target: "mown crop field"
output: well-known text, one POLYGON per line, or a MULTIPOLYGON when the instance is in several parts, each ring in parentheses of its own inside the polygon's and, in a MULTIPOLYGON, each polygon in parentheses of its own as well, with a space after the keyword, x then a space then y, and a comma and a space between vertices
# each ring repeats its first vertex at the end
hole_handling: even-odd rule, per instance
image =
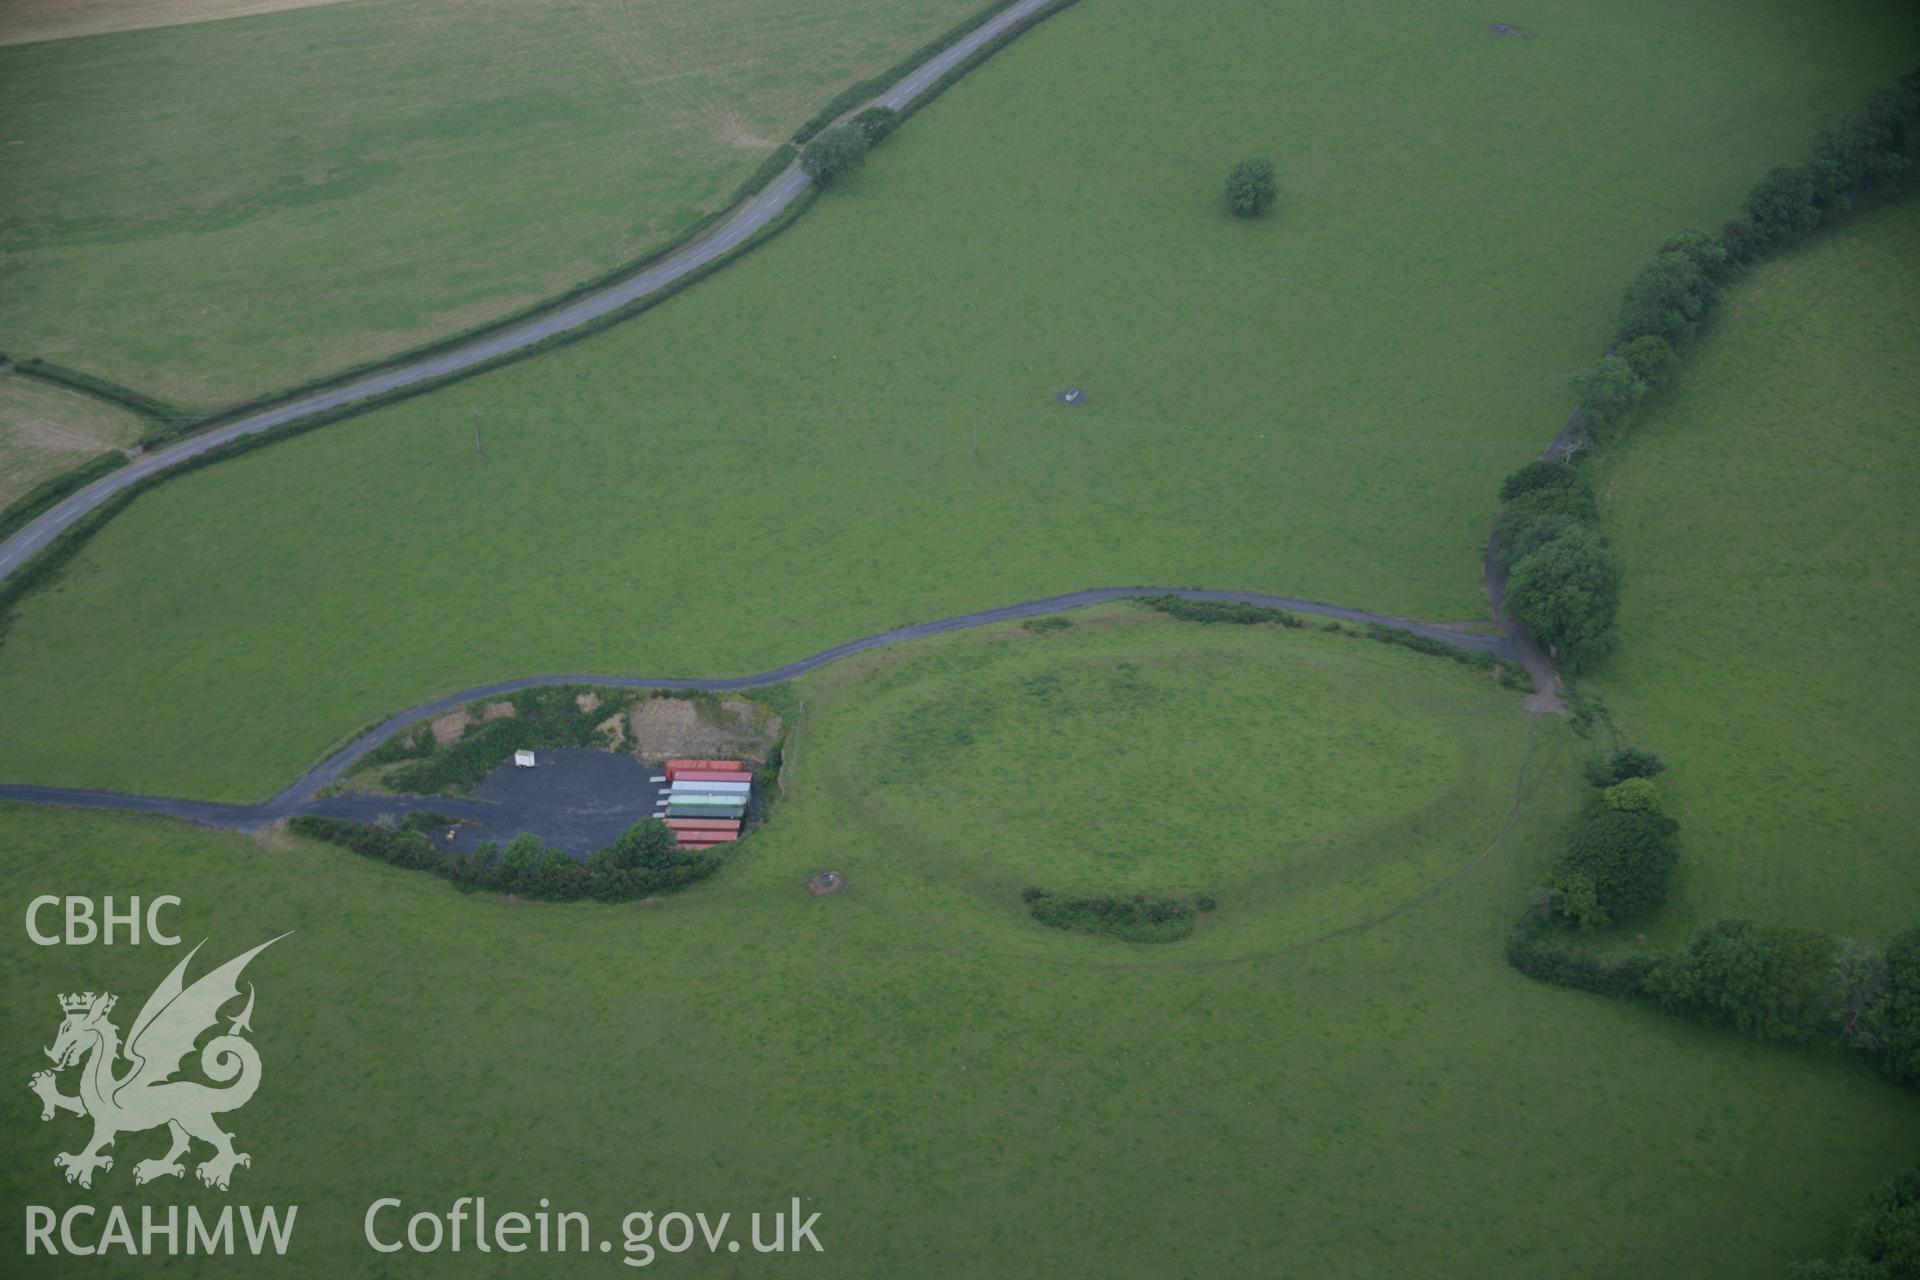
POLYGON ((434 339, 559 292, 659 246, 717 207, 796 126, 847 84, 874 74, 985 4, 985 0, 725 0, 638 5, 602 0, 560 6, 502 0, 358 0, 255 16, 0 47, 0 135, 8 175, 0 195, 0 351, 61 361, 185 404, 210 407, 282 388, 434 339))
POLYGON ((1898 5, 1532 4, 1510 15, 1532 38, 1491 36, 1480 12, 1401 2, 1367 12, 1239 1, 1193 11, 1136 0, 1087 0, 1022 38, 899 133, 860 174, 769 247, 644 317, 581 344, 167 484, 107 527, 56 590, 26 602, 0 649, 0 698, 18 728, 0 744, 0 777, 226 797, 261 796, 378 715, 484 679, 544 671, 736 675, 895 625, 1095 584, 1211 585, 1275 591, 1431 618, 1484 617, 1478 562, 1498 476, 1543 445, 1567 413, 1565 378, 1604 345, 1623 281, 1675 226, 1718 223, 1770 158, 1802 155, 1820 121, 1886 80, 1913 46, 1898 5), (1278 210, 1243 224, 1220 207, 1227 165, 1257 151, 1273 155, 1283 180, 1278 210), (1087 407, 1063 410, 1050 397, 1067 384, 1089 389, 1087 407))
MULTIPOLYGON (((361 1240, 361 1216, 377 1196, 443 1212, 458 1195, 586 1210, 603 1236, 631 1209, 752 1212, 804 1197, 827 1252, 789 1263, 799 1273, 845 1276, 1287 1274, 1368 1277, 1775 1275, 1787 1260, 1826 1252, 1861 1192, 1911 1155, 1920 1125, 1906 1095, 1834 1058, 1740 1040, 1628 1006, 1535 985, 1500 964, 1501 942, 1575 795, 1578 745, 1557 718, 1538 726, 1516 831, 1472 875, 1381 926, 1300 951, 1280 949, 1335 901, 1245 873, 1335 832, 1366 833, 1353 790, 1404 814, 1433 808, 1391 774, 1436 756, 1459 803, 1415 836, 1387 829, 1349 846, 1363 882, 1369 858, 1420 871, 1444 846, 1481 847, 1512 811, 1528 724, 1516 696, 1450 664, 1319 632, 1200 627, 1113 609, 1049 636, 998 628, 868 657, 810 677, 789 797, 716 880, 650 907, 514 905, 306 843, 215 834, 162 821, 0 807, 0 893, 16 904, 38 893, 180 894, 182 933, 222 958, 290 927, 299 931, 254 963, 263 1090, 227 1123, 253 1157, 232 1198, 301 1206, 289 1274, 360 1274, 379 1261, 361 1240), (965 758, 1051 740, 1059 781, 1120 812, 1165 780, 1159 751, 1116 752, 1107 721, 1139 724, 1139 689, 1153 689, 1169 748, 1216 719, 1266 762, 1291 811, 1262 831, 1218 811, 1167 815, 1216 833, 1226 853, 1168 836, 1138 868, 1150 880, 1202 874, 1222 885, 1221 909, 1189 942, 1141 947, 1042 928, 1002 886, 1042 875, 1070 879, 1077 831, 993 806, 967 807, 965 836, 936 829, 953 798, 991 771, 965 758), (959 790, 901 788, 884 780, 915 741, 958 727, 973 706, 1022 708, 941 755, 959 790), (1327 752, 1357 778, 1336 787, 1287 769, 1297 752, 1327 752), (848 877, 845 894, 813 899, 801 882, 825 867, 848 877), (1275 725, 1250 724, 1248 691, 1277 698, 1275 725), (1044 716, 1024 711, 1049 675, 1060 690, 1044 716), (1366 728, 1392 715, 1406 735, 1378 742, 1366 728)), ((131 1010, 179 956, 159 948, 33 948, 16 927, 0 945, 10 974, 0 1014, 31 1045, 52 1037, 57 991, 112 986, 131 1010)), ((50 1157, 73 1144, 72 1118, 44 1125, 24 1087, 0 1117, 10 1152, 0 1189, 11 1204, 112 1203, 151 1137, 124 1137, 116 1165, 89 1194, 61 1183, 50 1157)), ((528 1259, 468 1252, 405 1258, 407 1274, 520 1274, 528 1259)), ((612 1260, 546 1256, 542 1274, 606 1274, 612 1260)), ((769 1259, 700 1259, 701 1274, 761 1275, 769 1259)), ((164 1184, 141 1190, 141 1203, 212 1202, 208 1194, 164 1184)), ((0 1246, 19 1257, 21 1217, 7 1216, 0 1246)))
POLYGON ((26 377, 0 373, 0 509, 49 477, 111 449, 129 445, 141 435, 146 426, 137 416, 90 397, 26 377))
POLYGON ((1619 652, 1595 680, 1624 732, 1677 764, 1670 803, 1685 822, 1689 861, 1667 921, 1675 931, 1721 915, 1743 915, 1882 939, 1910 923, 1920 884, 1911 838, 1920 821, 1913 781, 1920 772, 1920 537, 1911 489, 1920 461, 1911 408, 1920 398, 1920 206, 1907 203, 1871 212, 1795 254, 1767 264, 1732 294, 1688 381, 1607 460, 1604 503, 1609 529, 1627 564, 1619 652))

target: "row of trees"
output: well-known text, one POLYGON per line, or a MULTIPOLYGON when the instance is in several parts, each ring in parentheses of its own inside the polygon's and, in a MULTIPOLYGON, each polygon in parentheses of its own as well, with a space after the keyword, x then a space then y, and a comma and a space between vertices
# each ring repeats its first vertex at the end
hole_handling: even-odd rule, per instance
POLYGON ((1725 286, 1744 265, 1789 248, 1856 207, 1866 197, 1892 198, 1903 194, 1920 159, 1920 70, 1906 74, 1894 87, 1873 94, 1859 114, 1820 134, 1807 164, 1773 167, 1747 194, 1742 216, 1727 222, 1718 236, 1691 229, 1664 242, 1626 291, 1613 344, 1605 357, 1571 381, 1575 399, 1590 427, 1601 432, 1620 424, 1635 406, 1673 380, 1688 342, 1697 334, 1725 286))
POLYGON ((1569 669, 1582 668, 1612 648, 1623 573, 1621 562, 1597 527, 1597 502, 1585 474, 1567 462, 1535 461, 1508 475, 1500 491, 1502 507, 1495 553, 1508 572, 1504 606, 1525 625, 1529 633, 1569 669))
POLYGON ((289 823, 296 833, 338 844, 362 855, 400 867, 432 872, 466 889, 486 890, 545 900, 627 901, 677 890, 712 875, 723 863, 713 851, 682 851, 671 829, 658 819, 643 819, 583 862, 529 834, 521 834, 503 848, 489 841, 469 853, 451 853, 439 847, 427 832, 454 824, 442 815, 415 812, 396 825, 368 824, 326 817, 301 816, 289 823))
MULTIPOLYGON (((1678 378, 1684 353, 1709 318, 1725 287, 1745 265, 1795 245, 1869 196, 1888 198, 1902 194, 1920 157, 1920 70, 1872 96, 1859 114, 1820 134, 1808 164, 1773 167, 1745 197, 1742 216, 1726 223, 1719 235, 1689 229, 1664 241, 1623 295, 1613 341, 1604 357, 1571 380, 1571 389, 1589 440, 1617 434, 1637 407, 1678 378)), ((1612 645, 1622 567, 1595 527, 1592 494, 1571 464, 1538 464, 1516 471, 1503 486, 1499 552, 1510 567, 1507 606, 1573 670, 1589 663, 1612 645)))
POLYGON ((1920 1087, 1920 927, 1900 934, 1886 948, 1809 929, 1735 919, 1710 923, 1676 954, 1595 954, 1577 940, 1598 927, 1642 921, 1665 901, 1678 859, 1678 823, 1663 813, 1656 778, 1666 767, 1653 752, 1628 747, 1601 759, 1588 775, 1595 789, 1583 817, 1557 860, 1550 886, 1537 892, 1536 909, 1517 926, 1507 956, 1514 967, 1542 981, 1652 1001, 1666 1010, 1765 1039, 1837 1043, 1875 1055, 1890 1076, 1920 1087))
POLYGON ((872 148, 892 133, 898 122, 897 113, 890 108, 875 106, 861 111, 847 123, 824 130, 813 138, 802 150, 800 165, 816 186, 824 189, 862 168, 872 148))
POLYGON ((1652 752, 1633 750, 1614 753, 1593 776, 1596 786, 1603 788, 1558 858, 1550 891, 1550 911, 1585 931, 1644 918, 1665 900, 1678 859, 1677 838, 1680 824, 1663 813, 1652 778, 1666 767, 1652 752))

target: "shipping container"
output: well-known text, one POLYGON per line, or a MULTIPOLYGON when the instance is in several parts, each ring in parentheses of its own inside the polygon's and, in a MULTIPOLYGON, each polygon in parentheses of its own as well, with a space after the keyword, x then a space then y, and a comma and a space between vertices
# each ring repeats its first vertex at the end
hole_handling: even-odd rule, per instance
POLYGON ((750 793, 750 782, 716 782, 696 781, 681 779, 671 783, 670 792, 675 795, 686 794, 744 795, 750 793))
POLYGON ((748 793, 674 792, 667 798, 670 805, 693 804, 720 804, 744 807, 749 801, 748 793))
POLYGON ((695 848, 736 841, 739 837, 737 833, 717 832, 704 832, 700 833, 682 833, 678 841, 679 845, 684 848, 695 848))
POLYGON ((667 825, 676 832, 688 832, 705 830, 728 831, 738 832, 742 823, 736 819, 678 818, 668 818, 667 825))
POLYGON ((669 808, 668 818, 739 818, 743 812, 743 807, 715 805, 675 805, 669 808))
POLYGON ((745 771, 681 770, 674 775, 673 781, 739 782, 744 784, 752 781, 752 773, 745 771))
POLYGON ((742 763, 737 760, 715 760, 669 759, 663 771, 670 782, 682 771, 716 771, 737 772, 742 770, 742 763))

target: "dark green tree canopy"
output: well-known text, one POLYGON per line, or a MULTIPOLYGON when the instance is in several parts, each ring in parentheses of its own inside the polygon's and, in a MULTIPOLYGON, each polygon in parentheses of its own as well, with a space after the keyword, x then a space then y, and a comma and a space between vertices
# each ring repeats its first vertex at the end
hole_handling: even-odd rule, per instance
POLYGON ((674 859, 679 853, 677 839, 672 829, 659 819, 645 818, 629 827, 610 845, 596 852, 590 862, 602 870, 620 870, 655 869, 674 859))
POLYGON ((1818 931, 1757 925, 1743 919, 1718 922, 1694 938, 1686 952, 1650 976, 1649 989, 1665 1003, 1732 1026, 1745 1033, 1772 1039, 1802 1039, 1818 1024, 1834 953, 1833 941, 1818 931))
POLYGON ((1659 253, 1679 253, 1686 257, 1715 285, 1725 283, 1735 271, 1736 265, 1721 239, 1698 229, 1691 229, 1674 235, 1661 245, 1659 253))
POLYGON ((1656 335, 1677 347, 1693 335, 1718 293, 1712 279, 1690 252, 1669 249, 1661 251, 1636 277, 1626 291, 1618 340, 1626 343, 1645 335, 1656 335))
POLYGON ((1590 818, 1564 849, 1556 870, 1560 877, 1583 876, 1590 880, 1599 905, 1614 922, 1621 922, 1647 914, 1663 901, 1678 857, 1675 838, 1679 824, 1659 814, 1603 809, 1590 818))
POLYGON ((1553 647, 1569 665, 1576 668, 1606 652, 1612 646, 1622 573, 1621 565, 1600 534, 1583 524, 1568 528, 1515 563, 1508 581, 1505 604, 1540 644, 1553 647))
POLYGON ((835 181, 863 167, 872 144, 868 132, 850 123, 825 130, 808 143, 801 154, 801 168, 820 188, 830 187, 835 181))
POLYGON ((1887 995, 1884 1017, 1886 1027, 1885 1064, 1888 1073, 1903 1083, 1920 1085, 1920 929, 1913 929, 1896 936, 1886 949, 1885 960, 1887 995))
POLYGON ((1753 250, 1771 250, 1791 244, 1811 232, 1822 219, 1813 172, 1808 166, 1775 166, 1750 192, 1745 205, 1748 218, 1747 236, 1753 250))
POLYGON ((1679 359, 1673 347, 1665 337, 1655 334, 1645 334, 1621 345, 1616 353, 1627 365, 1634 375, 1650 390, 1658 389, 1668 384, 1679 371, 1679 359))
POLYGON ((1499 496, 1503 503, 1538 489, 1572 488, 1591 494, 1591 484, 1583 474, 1565 462, 1559 461, 1536 460, 1527 463, 1508 474, 1503 481, 1499 496))
POLYGON ((872 145, 876 145, 892 133, 898 124, 898 113, 892 108, 881 106, 872 106, 861 111, 850 120, 850 126, 861 131, 872 145))
POLYGON ((1640 747, 1630 746, 1616 750, 1592 770, 1592 779, 1595 785, 1603 789, 1631 779, 1650 779, 1665 771, 1667 766, 1654 752, 1640 747))
POLYGON ((1639 378, 1627 360, 1617 355, 1606 355, 1586 371, 1571 378, 1569 387, 1576 404, 1590 423, 1597 427, 1608 427, 1623 418, 1649 390, 1647 384, 1639 378))
POLYGON ((1234 165, 1227 178, 1226 193, 1228 207, 1235 215, 1245 217, 1257 216, 1277 199, 1277 184, 1273 162, 1263 158, 1254 158, 1241 161, 1234 165))

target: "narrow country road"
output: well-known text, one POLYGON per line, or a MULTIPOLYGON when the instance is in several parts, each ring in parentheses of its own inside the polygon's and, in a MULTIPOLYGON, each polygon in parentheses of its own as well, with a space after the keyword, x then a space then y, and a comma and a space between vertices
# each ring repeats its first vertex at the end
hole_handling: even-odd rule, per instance
MULTIPOLYGON (((772 670, 746 676, 702 679, 568 674, 524 677, 462 690, 397 714, 318 764, 264 804, 246 805, 135 795, 109 791, 24 784, 0 784, 0 801, 161 813, 210 826, 249 830, 301 813, 346 813, 336 801, 316 796, 376 747, 409 727, 479 699, 496 698, 531 687, 571 684, 643 689, 734 691, 780 683, 853 655, 892 644, 997 623, 1021 620, 1126 598, 1171 595, 1199 601, 1245 603, 1360 624, 1381 624, 1468 650, 1514 659, 1514 647, 1506 635, 1480 635, 1341 606, 1257 593, 1182 588, 1122 587, 1085 590, 894 629, 837 645, 772 670)), ((423 807, 470 817, 471 803, 442 797, 381 797, 380 807, 399 813, 423 807)))
MULTIPOLYGON (((469 369, 579 327, 656 292, 730 252, 775 220, 811 183, 797 167, 789 169, 764 192, 710 234, 644 270, 567 305, 473 340, 447 351, 310 394, 248 416, 144 456, 75 493, 28 524, 0 546, 0 581, 11 575, 74 524, 108 500, 145 479, 236 440, 304 418, 469 369)), ((1048 7, 1054 0, 1020 0, 925 63, 874 101, 899 111, 987 43, 1048 7)))

